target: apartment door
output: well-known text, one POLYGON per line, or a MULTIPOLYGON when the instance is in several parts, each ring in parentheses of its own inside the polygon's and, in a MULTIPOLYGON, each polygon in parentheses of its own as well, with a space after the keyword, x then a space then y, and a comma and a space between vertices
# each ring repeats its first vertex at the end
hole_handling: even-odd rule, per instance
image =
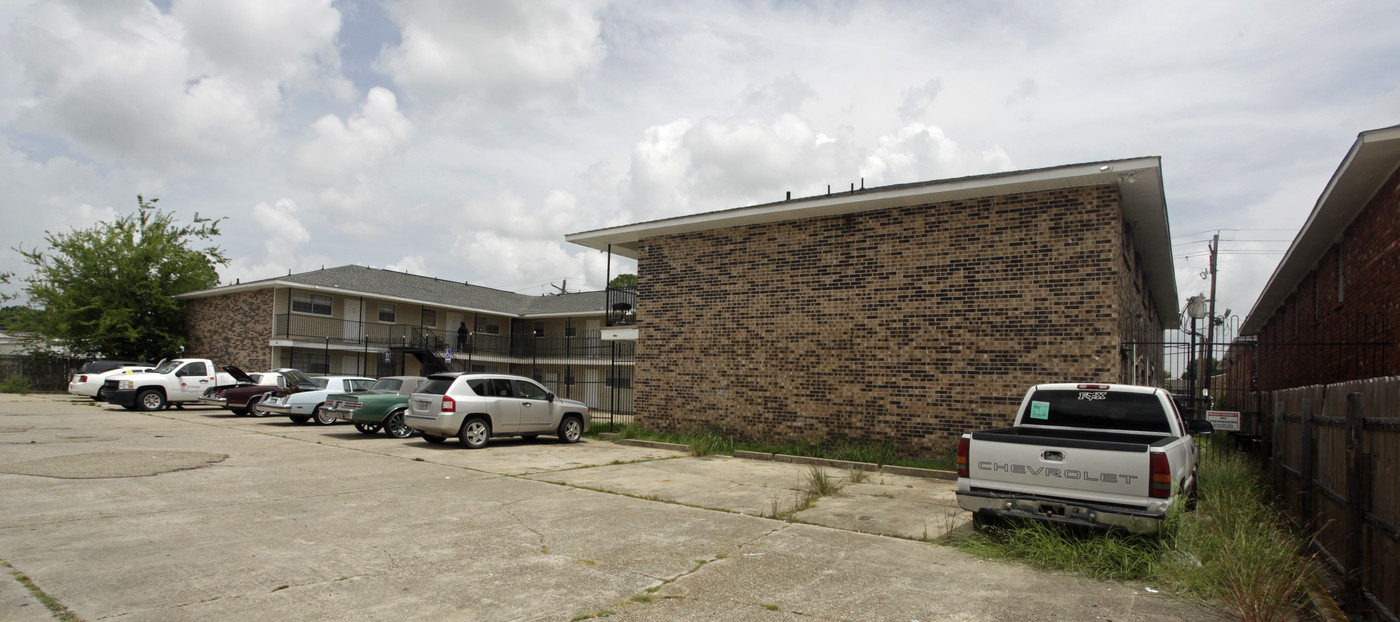
POLYGON ((462 324, 464 318, 462 313, 457 312, 447 312, 445 315, 445 323, 444 328, 446 337, 448 342, 452 347, 454 359, 466 359, 466 349, 462 344, 458 344, 457 340, 458 336, 457 331, 462 324))
POLYGON ((361 313, 362 303, 358 300, 347 299, 345 302, 343 332, 343 339, 350 342, 359 342, 362 334, 361 329, 361 313))

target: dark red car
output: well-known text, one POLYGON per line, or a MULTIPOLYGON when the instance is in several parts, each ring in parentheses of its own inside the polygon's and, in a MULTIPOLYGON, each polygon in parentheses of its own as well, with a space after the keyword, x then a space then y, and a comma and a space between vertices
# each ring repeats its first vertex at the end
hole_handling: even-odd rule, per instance
POLYGON ((238 415, 266 416, 256 405, 270 392, 281 390, 290 393, 311 390, 315 390, 319 388, 310 377, 300 370, 289 368, 276 369, 256 374, 249 375, 236 366, 229 365, 222 368, 237 380, 237 384, 211 387, 204 392, 198 400, 203 403, 217 405, 229 410, 238 415))

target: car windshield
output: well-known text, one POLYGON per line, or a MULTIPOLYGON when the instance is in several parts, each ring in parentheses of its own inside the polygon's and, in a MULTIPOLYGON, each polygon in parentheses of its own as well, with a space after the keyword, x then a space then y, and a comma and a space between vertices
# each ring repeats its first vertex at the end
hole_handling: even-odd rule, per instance
POLYGON ((294 386, 315 385, 314 381, 304 373, 295 369, 289 369, 282 372, 286 378, 288 386, 294 386))
POLYGON ((394 393, 398 392, 402 385, 403 380, 395 378, 381 378, 374 383, 370 390, 394 393))
POLYGON ((166 361, 162 363, 156 368, 155 373, 162 374, 169 374, 183 364, 183 361, 175 360, 170 361, 166 361))
POLYGON ((1105 428, 1146 432, 1170 432, 1170 423, 1159 399, 1155 394, 1093 390, 1038 390, 1033 393, 1027 412, 1021 421, 1022 425, 1032 425, 1083 428, 1105 428))

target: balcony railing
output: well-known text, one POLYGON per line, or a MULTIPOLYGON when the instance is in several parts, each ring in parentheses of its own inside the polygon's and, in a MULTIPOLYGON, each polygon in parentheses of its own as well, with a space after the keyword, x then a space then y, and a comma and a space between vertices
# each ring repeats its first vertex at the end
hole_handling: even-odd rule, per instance
POLYGON ((374 322, 358 322, 296 314, 280 314, 275 317, 273 338, 320 344, 359 347, 376 350, 388 348, 421 348, 440 353, 451 347, 454 359, 462 359, 472 355, 493 355, 523 358, 595 358, 611 356, 611 345, 601 340, 598 331, 585 331, 584 336, 536 336, 529 334, 510 335, 471 333, 459 344, 456 331, 409 325, 391 325, 374 322))
POLYGON ((637 295, 636 290, 608 288, 606 292, 606 314, 605 325, 609 327, 636 325, 636 311, 637 295))

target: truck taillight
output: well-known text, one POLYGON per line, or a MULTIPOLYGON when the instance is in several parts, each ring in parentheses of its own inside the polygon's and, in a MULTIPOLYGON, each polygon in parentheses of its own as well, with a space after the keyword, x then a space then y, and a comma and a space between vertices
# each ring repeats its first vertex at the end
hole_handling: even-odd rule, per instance
POLYGON ((1165 499, 1170 497, 1172 485, 1172 477, 1170 471, 1168 459, 1166 453, 1150 453, 1150 472, 1149 497, 1165 499))
POLYGON ((1076 386, 1080 390, 1109 390, 1111 385, 1104 384, 1080 384, 1076 386))
POLYGON ((956 462, 957 466, 957 476, 965 478, 969 477, 969 455, 970 439, 965 437, 959 439, 956 462))
POLYGON ((442 398, 440 411, 444 413, 455 412, 455 400, 452 398, 445 395, 442 398))

